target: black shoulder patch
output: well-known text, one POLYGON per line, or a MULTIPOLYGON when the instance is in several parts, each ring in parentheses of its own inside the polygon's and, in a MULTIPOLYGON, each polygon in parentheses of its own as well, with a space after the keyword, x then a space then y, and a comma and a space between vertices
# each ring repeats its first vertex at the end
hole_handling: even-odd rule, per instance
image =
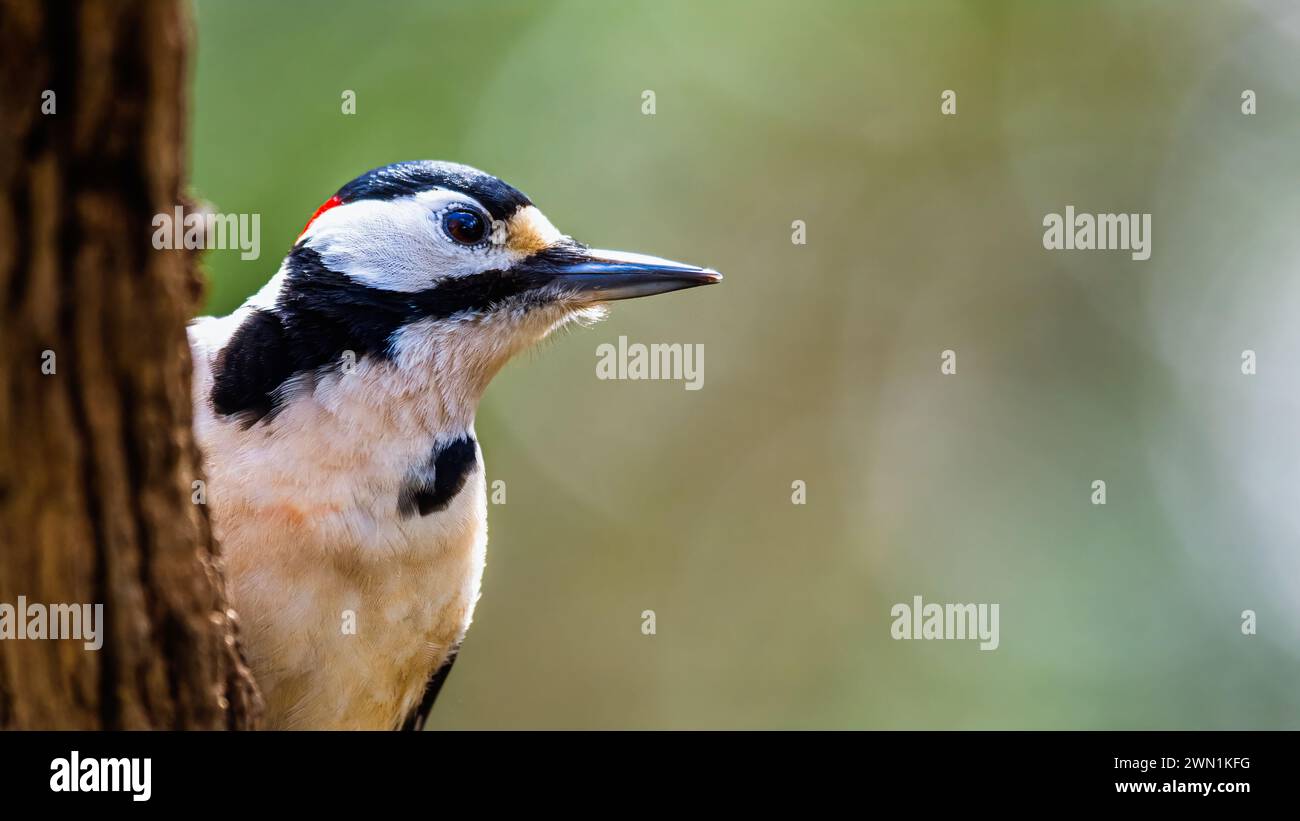
POLYGON ((444 510, 463 488, 469 476, 477 466, 476 442, 472 437, 465 436, 436 447, 429 460, 412 471, 398 496, 398 513, 403 519, 418 515, 423 516, 444 510))
POLYGON ((251 312, 218 354, 213 365, 214 378, 210 396, 213 409, 219 414, 249 413, 252 422, 270 413, 273 406, 272 392, 293 373, 293 364, 288 360, 285 330, 278 317, 269 311, 259 309, 251 312))
POLYGON ((531 205, 529 198, 521 192, 499 179, 469 166, 447 162, 425 160, 400 162, 370 170, 349 182, 338 191, 337 195, 343 203, 366 199, 394 199, 438 187, 465 193, 484 205, 494 219, 507 220, 520 208, 531 205))
POLYGON ((220 415, 242 414, 246 427, 274 416, 282 398, 275 391, 291 376, 310 373, 340 360, 344 351, 351 351, 358 361, 367 354, 388 356, 388 341, 394 331, 410 319, 413 309, 403 295, 369 288, 325 267, 318 252, 307 246, 295 246, 286 261, 286 281, 273 309, 256 309, 246 318, 214 360, 211 399, 214 411, 220 415))

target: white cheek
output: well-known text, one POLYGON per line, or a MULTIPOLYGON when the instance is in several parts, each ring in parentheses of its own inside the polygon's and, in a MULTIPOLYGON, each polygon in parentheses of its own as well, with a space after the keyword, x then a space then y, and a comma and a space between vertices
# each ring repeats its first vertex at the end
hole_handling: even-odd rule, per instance
POLYGON ((452 204, 465 202, 463 196, 440 190, 389 200, 366 200, 333 207, 319 216, 301 238, 321 254, 323 265, 368 286, 392 291, 414 292, 430 288, 440 279, 464 276, 507 267, 516 261, 517 255, 502 247, 466 248, 453 244, 442 232, 436 222, 439 214, 452 204))

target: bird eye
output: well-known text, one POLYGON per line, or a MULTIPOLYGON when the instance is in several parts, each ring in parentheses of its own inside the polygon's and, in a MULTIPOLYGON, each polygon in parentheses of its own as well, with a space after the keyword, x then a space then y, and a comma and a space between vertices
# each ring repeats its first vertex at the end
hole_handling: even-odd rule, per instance
POLYGON ((449 236, 458 243, 465 245, 473 245, 482 241, 486 233, 487 223, 480 215, 470 210, 458 209, 448 212, 443 219, 444 229, 449 236))

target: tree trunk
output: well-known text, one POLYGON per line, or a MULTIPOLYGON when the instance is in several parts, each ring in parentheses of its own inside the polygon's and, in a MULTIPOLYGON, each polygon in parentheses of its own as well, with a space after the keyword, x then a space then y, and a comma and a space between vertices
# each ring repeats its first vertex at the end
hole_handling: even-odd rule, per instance
POLYGON ((190 360, 184 329, 202 293, 192 252, 152 248, 152 218, 180 204, 184 179, 188 28, 185 5, 167 0, 90 0, 72 3, 0 0, 0 284, 0 605, 103 603, 102 649, 85 649, 82 641, 9 638, 0 641, 0 728, 246 728, 255 724, 260 703, 251 676, 239 657, 234 616, 228 609, 205 507, 191 501, 201 464, 191 430, 190 360))

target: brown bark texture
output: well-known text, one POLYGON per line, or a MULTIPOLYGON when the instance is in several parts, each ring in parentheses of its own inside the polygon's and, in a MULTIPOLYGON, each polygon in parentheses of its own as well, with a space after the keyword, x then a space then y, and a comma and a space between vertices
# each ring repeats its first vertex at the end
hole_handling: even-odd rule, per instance
POLYGON ((170 0, 0 1, 0 603, 103 603, 102 649, 90 650, 76 640, 0 639, 0 728, 242 729, 256 725, 259 703, 256 688, 239 655, 235 619, 227 605, 206 508, 193 502, 193 482, 202 475, 191 427, 190 362, 184 327, 202 295, 193 252, 154 249, 152 219, 183 201, 189 24, 186 5, 170 0))

